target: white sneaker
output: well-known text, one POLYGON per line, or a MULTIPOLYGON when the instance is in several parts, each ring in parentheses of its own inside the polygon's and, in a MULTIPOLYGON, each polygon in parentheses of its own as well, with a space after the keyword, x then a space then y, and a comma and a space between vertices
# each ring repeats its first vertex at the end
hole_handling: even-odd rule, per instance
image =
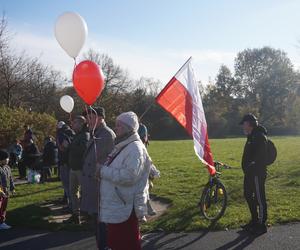
POLYGON ((5 223, 1 223, 0 226, 0 230, 4 230, 9 229, 12 227, 10 226, 5 223))

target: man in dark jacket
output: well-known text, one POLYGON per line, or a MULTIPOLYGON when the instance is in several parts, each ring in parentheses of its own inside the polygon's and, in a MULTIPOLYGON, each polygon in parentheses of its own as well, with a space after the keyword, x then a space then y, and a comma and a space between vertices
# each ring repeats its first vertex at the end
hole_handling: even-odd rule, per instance
POLYGON ((44 140, 44 145, 42 157, 41 161, 38 165, 36 169, 41 171, 41 183, 46 181, 47 177, 51 177, 51 169, 53 165, 57 164, 58 160, 58 150, 55 142, 51 136, 47 136, 44 140))
POLYGON ((98 223, 99 199, 99 182, 96 177, 97 167, 96 168, 97 163, 103 164, 107 159, 107 157, 112 150, 114 146, 115 133, 106 125, 105 120, 105 112, 104 108, 100 107, 95 107, 94 110, 90 109, 84 114, 87 118, 89 124, 89 128, 91 132, 91 136, 85 153, 82 174, 82 190, 81 211, 85 211, 87 213, 91 216, 91 221, 97 222, 96 234, 98 249, 106 249, 105 234, 105 223, 98 223))
POLYGON ((72 215, 67 222, 73 222, 77 224, 81 224, 80 215, 80 191, 82 175, 82 171, 84 159, 83 157, 85 152, 87 148, 87 144, 89 140, 89 135, 87 127, 86 120, 83 116, 77 116, 72 122, 72 127, 75 133, 75 135, 69 147, 69 151, 68 162, 70 168, 69 183, 69 187, 70 195, 72 206, 72 215))
POLYGON ((251 215, 251 221, 242 227, 243 229, 252 232, 250 233, 261 234, 267 232, 266 222, 267 218, 267 206, 265 192, 266 171, 267 149, 267 136, 266 138, 267 131, 263 126, 259 125, 256 117, 252 114, 245 115, 240 123, 243 127, 244 132, 247 136, 247 140, 244 149, 242 160, 242 167, 244 174, 244 195, 248 205, 251 215))
POLYGON ((73 130, 66 124, 61 122, 58 123, 57 139, 58 155, 59 160, 60 176, 61 181, 63 185, 64 191, 64 198, 67 203, 69 209, 73 208, 72 207, 71 200, 70 201, 69 182, 69 173, 70 171, 68 162, 69 150, 69 146, 73 140, 74 134, 73 130), (59 128, 59 125, 61 125, 61 128, 59 128))
POLYGON ((35 169, 38 163, 39 163, 39 159, 41 155, 36 145, 32 139, 25 141, 23 141, 23 150, 20 164, 18 165, 20 177, 20 179, 25 179, 26 177, 26 168, 35 169))

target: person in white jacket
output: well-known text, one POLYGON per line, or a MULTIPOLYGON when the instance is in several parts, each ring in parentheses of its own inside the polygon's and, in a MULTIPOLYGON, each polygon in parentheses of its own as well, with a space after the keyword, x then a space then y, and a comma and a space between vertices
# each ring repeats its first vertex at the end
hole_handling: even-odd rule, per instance
POLYGON ((118 116, 116 120, 116 126, 115 130, 117 137, 115 141, 115 146, 107 161, 104 165, 99 165, 100 181, 100 202, 99 221, 107 223, 107 246, 112 249, 117 250, 126 249, 137 250, 141 249, 139 226, 139 220, 143 219, 147 214, 148 180, 150 169, 152 163, 147 151, 137 132, 139 125, 138 118, 134 112, 126 112, 118 116))

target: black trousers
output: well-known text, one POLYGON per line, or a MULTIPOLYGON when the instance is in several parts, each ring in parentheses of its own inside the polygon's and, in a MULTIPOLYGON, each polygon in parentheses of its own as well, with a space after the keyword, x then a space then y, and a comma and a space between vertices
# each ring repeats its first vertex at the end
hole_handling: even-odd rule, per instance
POLYGON ((102 222, 95 222, 97 223, 96 228, 96 237, 97 245, 99 250, 105 250, 107 246, 107 231, 106 224, 102 222))
POLYGON ((265 188, 266 174, 264 173, 262 174, 246 174, 244 177, 244 196, 246 200, 251 214, 252 220, 253 222, 257 222, 263 224, 265 224, 267 219, 267 205, 265 192, 265 188))
POLYGON ((21 161, 18 165, 19 174, 20 178, 25 178, 26 176, 26 171, 27 163, 23 161, 21 161))

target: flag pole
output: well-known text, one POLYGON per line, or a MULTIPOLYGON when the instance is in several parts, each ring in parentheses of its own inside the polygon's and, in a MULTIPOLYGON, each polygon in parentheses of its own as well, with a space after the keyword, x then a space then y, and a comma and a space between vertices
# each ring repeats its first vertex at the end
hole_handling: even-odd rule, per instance
MULTIPOLYGON (((176 75, 177 75, 177 73, 181 71, 181 70, 192 58, 192 56, 190 56, 187 60, 181 67, 174 75, 172 78, 176 75)), ((144 112, 139 118, 141 120, 144 116, 151 108, 153 106, 153 102, 144 112)))
POLYGON ((179 73, 182 69, 192 58, 192 57, 191 55, 188 59, 181 67, 174 75, 173 77, 179 73))
POLYGON ((151 108, 153 104, 153 102, 144 112, 139 118, 140 122, 141 120, 144 116, 151 108))

